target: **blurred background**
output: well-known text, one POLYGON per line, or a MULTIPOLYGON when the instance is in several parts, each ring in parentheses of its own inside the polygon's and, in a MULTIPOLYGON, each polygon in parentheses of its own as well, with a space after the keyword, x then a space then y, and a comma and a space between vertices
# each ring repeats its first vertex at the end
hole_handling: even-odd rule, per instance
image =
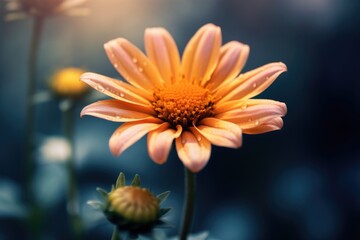
MULTIPOLYGON (((143 49, 143 35, 145 28, 159 26, 167 28, 176 41, 181 52, 190 38, 203 24, 211 22, 222 27, 223 42, 237 40, 250 45, 250 56, 244 70, 249 70, 270 62, 283 61, 288 67, 288 71, 280 76, 274 84, 258 97, 278 100, 287 103, 288 109, 283 130, 260 135, 245 135, 242 148, 236 150, 214 147, 209 164, 197 176, 198 183, 197 202, 192 232, 209 231, 212 238, 224 240, 289 239, 313 240, 360 239, 360 150, 357 138, 360 134, 359 66, 360 62, 360 2, 348 0, 254 0, 250 1, 224 0, 89 0, 86 5, 92 12, 86 17, 57 16, 47 19, 41 41, 38 64, 38 89, 46 91, 50 76, 61 68, 73 66, 116 78, 121 78, 106 58, 103 43, 117 37, 125 37, 143 49)), ((183 169, 174 149, 166 164, 158 166, 148 158, 145 137, 117 159, 108 150, 108 139, 119 124, 90 117, 76 117, 75 152, 80 191, 81 213, 86 223, 86 239, 110 239, 112 229, 100 213, 86 205, 86 201, 100 198, 95 188, 100 187, 108 190, 122 170, 130 181, 136 172, 141 175, 142 185, 157 194, 170 189, 172 193, 163 206, 173 208, 165 217, 175 227, 167 231, 169 235, 174 235, 179 227, 183 198, 183 169)), ((24 164, 25 104, 27 68, 32 21, 30 18, 12 22, 0 21, 0 124, 1 128, 0 163, 0 239, 19 239, 27 229, 21 221, 25 210, 21 189, 24 178, 24 164)), ((38 104, 36 113, 37 165, 35 184, 36 195, 46 211, 47 217, 45 234, 48 239, 69 239, 69 231, 65 200, 66 174, 62 164, 46 155, 46 143, 62 136, 61 119, 58 100, 54 99, 38 104)), ((77 113, 91 101, 76 102, 77 113)), ((1 2, 1 18, 5 16, 4 2, 1 2)))

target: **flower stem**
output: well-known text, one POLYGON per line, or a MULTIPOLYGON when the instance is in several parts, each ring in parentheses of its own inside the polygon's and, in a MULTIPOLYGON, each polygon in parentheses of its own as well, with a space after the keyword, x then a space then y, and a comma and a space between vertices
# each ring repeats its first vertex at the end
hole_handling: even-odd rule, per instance
POLYGON ((28 82, 26 100, 26 117, 25 121, 26 135, 26 141, 25 145, 26 149, 25 172, 25 194, 29 207, 28 225, 35 239, 39 238, 41 232, 41 228, 43 216, 42 210, 36 201, 32 187, 35 169, 34 149, 35 145, 35 119, 34 121, 35 106, 33 103, 33 97, 35 93, 36 88, 37 70, 37 62, 38 50, 40 43, 41 35, 43 28, 44 18, 39 16, 34 18, 31 41, 29 57, 28 68, 28 82))
POLYGON ((196 186, 196 175, 192 172, 186 168, 185 169, 185 201, 183 211, 182 223, 180 235, 180 240, 186 240, 191 226, 194 207, 195 200, 196 186))
POLYGON ((68 214, 70 218, 73 236, 74 239, 83 239, 83 226, 79 212, 79 211, 77 180, 74 149, 75 151, 74 140, 74 106, 72 105, 67 109, 63 111, 63 121, 64 133, 70 144, 72 149, 70 158, 66 162, 66 168, 68 175, 67 203, 68 214))

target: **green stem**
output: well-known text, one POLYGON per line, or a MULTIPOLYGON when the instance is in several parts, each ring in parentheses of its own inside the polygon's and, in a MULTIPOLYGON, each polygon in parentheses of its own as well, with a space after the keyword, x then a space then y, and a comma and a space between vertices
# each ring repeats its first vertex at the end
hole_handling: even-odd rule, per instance
POLYGON ((67 203, 68 213, 70 218, 72 230, 73 235, 74 239, 83 239, 83 225, 79 214, 78 191, 77 184, 77 180, 74 151, 75 150, 74 141, 74 106, 70 106, 69 109, 63 111, 63 119, 64 133, 71 146, 71 150, 72 149, 70 158, 66 162, 66 167, 68 175, 67 203))
POLYGON ((182 223, 180 235, 180 240, 186 240, 191 227, 193 213, 195 201, 196 185, 196 175, 192 172, 186 168, 185 169, 185 201, 183 211, 182 223))
POLYGON ((30 230, 34 236, 34 238, 39 238, 41 233, 41 229, 43 214, 41 209, 38 205, 35 199, 34 192, 32 188, 33 181, 35 169, 34 149, 35 145, 35 119, 34 121, 35 106, 33 103, 33 98, 36 89, 37 71, 36 67, 37 67, 38 50, 40 43, 42 30, 43 30, 44 19, 41 17, 35 17, 33 25, 32 34, 29 57, 28 68, 28 82, 26 100, 26 117, 25 121, 26 135, 26 140, 25 147, 26 145, 25 178, 25 193, 29 208, 28 224, 31 229, 30 230))
POLYGON ((112 234, 111 240, 121 240, 121 239, 118 228, 115 226, 112 234))

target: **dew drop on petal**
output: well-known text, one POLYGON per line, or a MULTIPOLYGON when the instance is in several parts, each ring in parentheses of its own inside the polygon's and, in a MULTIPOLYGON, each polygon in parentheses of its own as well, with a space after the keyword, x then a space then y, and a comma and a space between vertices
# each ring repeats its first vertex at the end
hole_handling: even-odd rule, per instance
POLYGON ((247 104, 245 104, 240 107, 242 110, 243 110, 247 108, 247 104))
POLYGON ((256 126, 259 125, 259 120, 256 120, 255 123, 256 126))
POLYGON ((121 92, 119 95, 120 97, 124 97, 125 95, 125 94, 121 92))
POLYGON ((198 136, 197 139, 197 141, 201 141, 202 137, 201 139, 201 136, 198 136))
POLYGON ((116 68, 118 68, 118 64, 115 63, 114 66, 116 68))
POLYGON ((143 72, 143 68, 140 67, 138 68, 139 72, 143 72))
POLYGON ((105 89, 100 85, 96 85, 96 89, 101 92, 104 92, 105 89))
POLYGON ((252 85, 253 88, 256 88, 257 86, 256 82, 255 84, 254 82, 252 85))

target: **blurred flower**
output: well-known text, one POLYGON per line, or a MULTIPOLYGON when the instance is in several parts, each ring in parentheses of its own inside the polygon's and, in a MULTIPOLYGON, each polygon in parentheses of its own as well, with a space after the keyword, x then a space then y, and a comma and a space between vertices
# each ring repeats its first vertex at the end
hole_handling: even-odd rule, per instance
POLYGON ((45 17, 53 15, 62 14, 72 15, 77 16, 83 16, 89 14, 89 8, 78 7, 89 0, 5 0, 6 2, 5 8, 9 12, 4 18, 9 21, 20 19, 29 16, 34 16, 45 17))
POLYGON ((286 104, 277 101, 260 99, 249 99, 264 91, 282 72, 287 71, 284 63, 271 63, 246 73, 238 75, 246 62, 249 52, 249 46, 236 41, 232 41, 222 46, 221 33, 220 28, 212 24, 207 24, 198 30, 186 47, 183 54, 181 64, 179 53, 175 42, 169 33, 163 28, 150 28, 145 31, 145 42, 146 56, 136 47, 124 38, 118 38, 105 44, 105 50, 111 62, 128 83, 93 73, 85 73, 81 79, 97 90, 116 99, 99 101, 87 106, 82 110, 81 115, 90 115, 112 121, 125 123, 116 130, 110 139, 109 144, 111 152, 117 156, 143 136, 148 133, 148 152, 153 161, 161 165, 166 161, 174 138, 179 158, 187 168, 194 172, 200 171, 209 160, 211 151, 211 144, 219 146, 234 148, 240 147, 242 142, 242 132, 250 134, 257 134, 281 129, 283 125, 282 117, 286 114, 286 104))
POLYGON ((72 153, 72 149, 70 144, 69 141, 64 138, 60 137, 49 137, 44 140, 39 150, 40 156, 40 158, 45 162, 62 162, 67 161, 70 157, 72 153))
POLYGON ((120 173, 115 186, 109 193, 102 189, 97 190, 103 195, 105 202, 94 201, 90 201, 87 203, 98 209, 102 210, 109 221, 116 225, 117 229, 128 232, 133 235, 141 233, 150 233, 153 228, 165 224, 159 219, 171 209, 167 208, 160 208, 160 204, 167 199, 170 192, 168 191, 155 196, 147 189, 141 187, 140 179, 138 175, 135 176, 130 186, 125 186, 125 174, 120 173))
POLYGON ((81 81, 80 82, 80 77, 84 72, 84 70, 79 68, 70 67, 68 68, 64 68, 56 72, 52 77, 50 81, 50 87, 54 94, 62 97, 66 97, 75 98, 84 95, 88 90, 88 86, 81 81))

